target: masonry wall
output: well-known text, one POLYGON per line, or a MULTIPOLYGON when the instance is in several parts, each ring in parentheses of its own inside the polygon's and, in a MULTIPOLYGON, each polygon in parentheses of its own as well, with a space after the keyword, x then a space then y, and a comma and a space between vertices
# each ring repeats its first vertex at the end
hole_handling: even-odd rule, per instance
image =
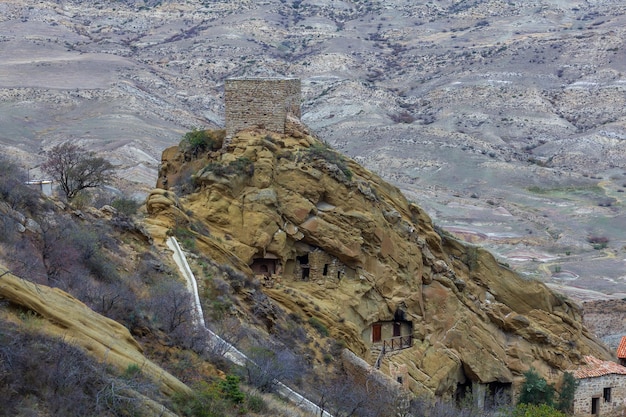
POLYGON ((336 258, 319 249, 315 249, 307 254, 308 261, 305 263, 299 260, 293 265, 293 271, 294 279, 299 280, 304 280, 316 282, 320 284, 329 283, 333 283, 337 284, 343 277, 350 277, 350 268, 346 267, 343 263, 336 258))
POLYGON ((621 416, 626 405, 626 375, 611 374, 600 377, 592 378, 579 379, 579 385, 577 389, 574 401, 574 415, 579 417, 586 416, 592 416, 592 398, 598 398, 598 412, 594 415, 603 416, 621 416), (605 401, 604 396, 604 388, 611 388, 611 401, 605 401))
MULTIPOLYGON (((408 372, 405 374, 402 369, 398 369, 399 373, 405 378, 400 384, 396 379, 392 379, 377 369, 375 369, 348 349, 343 349, 341 356, 341 362, 346 373, 354 382, 354 384, 362 387, 366 387, 370 401, 368 406, 372 407, 379 406, 380 408, 374 409, 370 408, 370 412, 377 411, 376 415, 383 417, 394 417, 398 415, 403 415, 402 410, 406 404, 402 400, 405 396, 407 392, 403 390, 405 383, 409 385, 409 377, 408 372)), ((398 374, 393 375, 397 378, 398 374)))
POLYGON ((288 113, 299 118, 301 114, 300 106, 301 100, 301 84, 299 79, 289 78, 245 79, 234 78, 225 80, 225 119, 226 135, 231 136, 241 130, 257 127, 284 134, 286 120, 288 113))

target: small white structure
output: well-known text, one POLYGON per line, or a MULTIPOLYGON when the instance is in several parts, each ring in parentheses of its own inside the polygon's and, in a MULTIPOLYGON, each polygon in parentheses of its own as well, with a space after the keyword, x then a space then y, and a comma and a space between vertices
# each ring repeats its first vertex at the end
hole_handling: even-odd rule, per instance
POLYGON ((30 180, 25 183, 30 187, 39 191, 48 197, 52 195, 52 187, 53 181, 51 180, 30 180))

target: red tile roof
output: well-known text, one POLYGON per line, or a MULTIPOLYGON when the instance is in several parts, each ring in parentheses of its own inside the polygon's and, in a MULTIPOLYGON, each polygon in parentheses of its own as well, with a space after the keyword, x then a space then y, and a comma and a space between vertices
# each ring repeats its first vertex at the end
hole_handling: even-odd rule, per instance
POLYGON ((574 373, 575 378, 580 379, 598 377, 611 374, 617 374, 626 375, 626 367, 620 365, 611 361, 604 361, 591 356, 585 356, 586 365, 584 365, 577 369, 574 373))
POLYGON ((626 358, 626 336, 623 336, 617 349, 617 357, 621 359, 626 358))

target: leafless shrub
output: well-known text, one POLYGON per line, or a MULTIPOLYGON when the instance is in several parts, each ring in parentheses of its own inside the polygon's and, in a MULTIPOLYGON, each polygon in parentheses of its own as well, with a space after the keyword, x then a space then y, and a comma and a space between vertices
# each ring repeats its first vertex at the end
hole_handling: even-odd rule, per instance
POLYGON ((118 282, 120 278, 113 262, 107 258, 103 248, 108 247, 116 250, 116 243, 108 234, 106 229, 99 230, 99 226, 91 224, 89 228, 73 221, 69 218, 57 217, 52 221, 48 220, 42 222, 43 241, 42 254, 44 262, 51 285, 59 287, 67 291, 71 291, 75 284, 75 279, 85 279, 86 276, 90 275, 100 281, 109 283, 118 282))
POLYGON ((210 358, 218 359, 222 358, 231 350, 231 346, 237 346, 244 337, 245 335, 245 330, 237 318, 233 317, 225 317, 216 321, 212 321, 209 326, 213 332, 219 336, 219 338, 212 337, 209 341, 207 352, 210 358))
POLYGON ((121 282, 110 283, 94 282, 87 280, 83 280, 74 291, 76 295, 95 311, 112 319, 124 324, 129 328, 133 326, 135 318, 140 314, 137 310, 139 303, 138 297, 129 286, 121 282))
POLYGON ((289 384, 295 382, 303 372, 301 365, 297 358, 292 352, 285 348, 254 347, 247 353, 252 362, 248 362, 245 367, 247 382, 262 392, 274 392, 276 388, 278 381, 289 384))
POLYGON ((41 415, 40 410, 46 410, 46 415, 86 415, 117 416, 133 414, 136 409, 135 399, 125 395, 122 389, 107 393, 107 401, 98 401, 109 387, 124 387, 128 392, 129 384, 108 375, 102 366, 93 362, 79 349, 61 340, 34 334, 22 333, 3 322, 0 326, 0 416, 24 415, 41 415))
POLYGON ((381 389, 374 384, 370 384, 371 381, 362 381, 358 383, 340 369, 336 373, 329 375, 317 384, 317 405, 334 416, 344 417, 357 415, 363 417, 376 417, 421 416, 425 414, 409 414, 409 395, 401 390, 389 389, 381 389))
POLYGON ((190 294, 181 282, 173 280, 166 280, 159 283, 152 296, 150 302, 154 317, 159 326, 167 333, 171 333, 181 326, 192 323, 192 317, 193 307, 190 294))
POLYGON ((300 345, 307 343, 309 339, 307 334, 301 323, 290 320, 283 323, 278 323, 274 328, 274 336, 290 348, 295 349, 300 345))
POLYGON ((229 265, 225 264, 219 266, 220 271, 224 273, 229 283, 232 288, 236 293, 240 293, 244 288, 257 288, 260 286, 259 282, 243 273, 235 269, 229 265))
POLYGON ((4 156, 0 156, 0 201, 5 201, 13 210, 25 210, 32 212, 36 210, 39 205, 39 193, 29 187, 24 183, 28 180, 28 175, 14 163, 10 161, 4 156))

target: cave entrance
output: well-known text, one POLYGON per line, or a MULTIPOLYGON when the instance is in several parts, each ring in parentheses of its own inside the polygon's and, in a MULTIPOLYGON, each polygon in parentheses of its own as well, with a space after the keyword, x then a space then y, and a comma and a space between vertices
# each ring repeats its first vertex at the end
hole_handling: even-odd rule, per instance
POLYGON ((254 259, 250 267, 253 271, 255 275, 264 275, 265 277, 269 277, 272 275, 277 273, 278 265, 278 259, 270 254, 269 253, 266 257, 262 258, 258 258, 254 259))
POLYGON ((485 409, 496 409, 503 405, 507 405, 511 403, 511 399, 512 383, 506 383, 494 381, 487 384, 487 391, 485 399, 485 409))
POLYGON ((471 398, 472 392, 472 383, 468 378, 463 382, 457 383, 455 394, 455 400, 457 404, 461 404, 465 402, 467 398, 471 398))

